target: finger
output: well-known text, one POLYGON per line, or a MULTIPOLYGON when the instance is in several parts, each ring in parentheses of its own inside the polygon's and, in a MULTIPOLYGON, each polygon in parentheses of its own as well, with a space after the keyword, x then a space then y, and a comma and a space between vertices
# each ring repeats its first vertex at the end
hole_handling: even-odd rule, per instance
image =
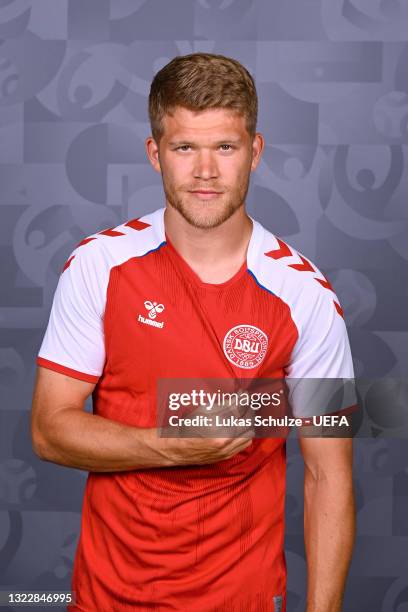
POLYGON ((248 436, 250 437, 240 438, 235 438, 233 443, 229 445, 227 445, 227 448, 232 450, 237 449, 244 448, 252 444, 253 440, 253 436, 248 436))

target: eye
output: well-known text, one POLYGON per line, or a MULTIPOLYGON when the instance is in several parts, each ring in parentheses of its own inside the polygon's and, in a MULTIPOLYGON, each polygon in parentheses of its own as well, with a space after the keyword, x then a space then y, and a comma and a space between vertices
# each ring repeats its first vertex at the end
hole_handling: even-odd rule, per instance
MULTIPOLYGON (((227 144, 223 144, 219 145, 220 149, 221 147, 223 151, 227 152, 231 151, 234 147, 232 145, 225 143, 227 144)), ((176 150, 186 151, 192 147, 189 145, 181 145, 177 147, 176 150)))

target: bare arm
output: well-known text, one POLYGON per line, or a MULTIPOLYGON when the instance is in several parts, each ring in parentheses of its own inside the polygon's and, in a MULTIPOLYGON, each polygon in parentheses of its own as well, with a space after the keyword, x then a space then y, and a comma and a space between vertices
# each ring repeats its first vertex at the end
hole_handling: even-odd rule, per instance
POLYGON ((252 440, 247 438, 205 439, 195 438, 159 438, 155 428, 138 428, 125 425, 100 416, 88 413, 84 410, 86 400, 96 385, 75 379, 42 367, 38 367, 31 414, 31 432, 34 451, 41 459, 84 470, 101 472, 120 471, 178 465, 190 465, 212 463, 231 457, 251 444, 252 440))
POLYGON ((338 438, 310 438, 302 437, 299 441, 305 464, 304 493, 304 526, 308 576, 307 612, 341 612, 346 579, 351 559, 355 536, 355 512, 352 473, 352 439, 338 438))

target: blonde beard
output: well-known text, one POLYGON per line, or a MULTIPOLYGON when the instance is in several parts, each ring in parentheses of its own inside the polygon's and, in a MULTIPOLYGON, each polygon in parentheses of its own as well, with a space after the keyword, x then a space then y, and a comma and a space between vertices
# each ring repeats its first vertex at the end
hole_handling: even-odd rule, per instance
MULTIPOLYGON (((215 212, 210 216, 205 217, 205 213, 203 216, 194 214, 194 208, 190 207, 182 202, 178 198, 174 198, 172 193, 170 193, 165 189, 166 198, 169 203, 189 224, 198 229, 211 229, 217 227, 226 221, 240 208, 244 205, 249 183, 249 180, 246 188, 238 200, 239 204, 237 205, 230 200, 225 204, 221 210, 215 212)), ((205 211, 205 206, 205 200, 202 204, 202 210, 205 211)))

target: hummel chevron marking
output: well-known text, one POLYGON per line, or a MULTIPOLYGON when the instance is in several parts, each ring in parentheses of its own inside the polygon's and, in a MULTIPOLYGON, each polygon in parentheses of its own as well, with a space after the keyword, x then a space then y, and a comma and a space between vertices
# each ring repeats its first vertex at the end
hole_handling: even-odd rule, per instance
MULTIPOLYGON (((287 244, 282 240, 276 237, 279 247, 278 249, 274 249, 264 254, 276 260, 288 257, 294 257, 295 255, 287 244)), ((316 272, 316 270, 309 261, 304 258, 299 252, 298 257, 300 258, 302 263, 286 264, 291 268, 301 272, 316 272)), ((314 276, 313 278, 318 282, 326 289, 335 293, 329 281, 323 276, 323 278, 318 278, 314 276)), ((334 300, 333 301, 334 305, 338 314, 344 318, 344 312, 340 305, 334 300)))
MULTIPOLYGON (((279 249, 274 249, 264 254, 276 260, 286 257, 294 257, 295 255, 287 244, 283 240, 276 238, 279 245, 279 249)), ((288 264, 288 266, 299 271, 306 271, 317 272, 313 267, 302 255, 298 254, 302 262, 303 263, 288 264)))
MULTIPOLYGON (((147 223, 140 221, 139 218, 128 221, 125 225, 135 230, 140 231, 147 228, 152 226, 147 223)), ((114 237, 125 236, 126 234, 112 228, 108 228, 96 234, 110 237, 114 237)), ((97 235, 92 237, 86 238, 77 244, 75 248, 78 248, 85 245, 94 240, 97 239, 97 235)), ((61 274, 69 267, 71 263, 75 256, 76 255, 72 255, 66 262, 63 267, 61 274)))
POLYGON ((140 231, 148 227, 151 227, 150 224, 141 221, 137 218, 127 222, 125 225, 126 226, 130 227, 135 230, 140 231))
POLYGON ((299 271, 307 271, 314 272, 316 271, 306 259, 299 254, 300 259, 302 260, 302 264, 289 264, 289 267, 299 271))
POLYGON ((114 228, 109 228, 107 229, 102 231, 97 234, 111 237, 116 237, 126 235, 123 233, 118 231, 113 229, 114 228))
POLYGON ((292 256, 293 254, 288 245, 278 238, 277 239, 280 248, 278 249, 272 250, 266 253, 265 254, 265 255, 274 259, 279 259, 283 257, 292 256))
POLYGON ((83 246, 96 239, 95 237, 91 237, 83 240, 78 244, 76 248, 83 246))
MULTIPOLYGON (((332 286, 328 280, 324 277, 324 279, 315 278, 316 281, 320 283, 323 287, 333 292, 334 294, 334 288, 333 290, 332 286)), ((344 318, 344 314, 343 310, 339 304, 334 300, 333 301, 333 302, 338 313, 342 318, 344 318)))
POLYGON ((70 265, 72 261, 75 257, 75 255, 72 255, 66 262, 63 267, 62 273, 63 272, 70 266, 70 265))
POLYGON ((330 290, 334 292, 334 291, 330 283, 326 278, 322 279, 317 278, 314 280, 316 280, 325 288, 330 290))
POLYGON ((343 310, 339 304, 334 300, 333 301, 333 302, 335 306, 336 310, 341 317, 344 318, 344 314, 343 310))

